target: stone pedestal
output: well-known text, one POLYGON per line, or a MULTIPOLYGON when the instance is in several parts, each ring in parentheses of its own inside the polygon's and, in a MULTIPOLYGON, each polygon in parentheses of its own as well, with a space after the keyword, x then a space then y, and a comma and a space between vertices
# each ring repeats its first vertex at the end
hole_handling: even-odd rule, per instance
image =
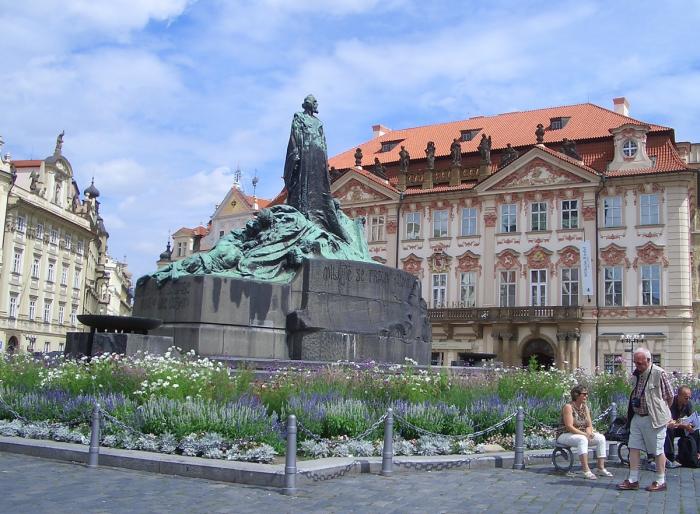
MULTIPOLYGON (((162 355, 166 353, 169 347, 173 346, 173 337, 127 333, 95 333, 92 350, 92 355, 98 355, 106 352, 133 355, 140 351, 158 355, 162 355)), ((63 355, 74 357, 80 357, 88 354, 90 333, 86 332, 68 332, 66 336, 66 346, 63 355)))
POLYGON ((184 277, 158 288, 153 280, 136 288, 134 315, 162 319, 164 323, 153 334, 172 336, 175 344, 185 350, 194 349, 199 355, 334 361, 341 360, 391 362, 402 363, 407 356, 423 364, 430 364, 430 337, 425 304, 421 298, 420 282, 412 275, 397 269, 367 262, 314 259, 306 262, 290 284, 277 284, 209 275, 184 277))

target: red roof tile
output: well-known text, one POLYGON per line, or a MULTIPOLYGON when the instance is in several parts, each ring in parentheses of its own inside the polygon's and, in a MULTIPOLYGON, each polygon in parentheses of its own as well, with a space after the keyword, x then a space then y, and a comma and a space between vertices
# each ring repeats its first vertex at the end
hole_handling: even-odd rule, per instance
MULTIPOLYGON (((535 130, 538 123, 542 123, 545 127, 544 143, 557 143, 566 138, 576 141, 611 138, 610 129, 629 123, 650 126, 650 134, 672 130, 659 125, 648 124, 589 103, 470 118, 465 120, 390 131, 382 136, 359 145, 363 152, 363 165, 371 166, 376 156, 383 163, 398 163, 400 146, 404 145, 411 156, 411 160, 425 159, 424 151, 428 141, 434 141, 436 146, 436 157, 450 156, 450 146, 454 137, 460 137, 462 131, 480 129, 471 141, 462 142, 462 152, 468 154, 477 152, 482 133, 492 137, 492 150, 501 150, 509 143, 514 147, 530 146, 535 144, 535 130), (548 130, 551 118, 570 118, 563 128, 556 130, 548 130), (382 142, 399 141, 398 145, 388 152, 380 152, 382 142)), ((353 167, 356 145, 350 149, 331 158, 328 163, 338 169, 353 167)))
POLYGON ((16 168, 24 168, 39 167, 43 161, 39 160, 14 160, 12 162, 16 168))

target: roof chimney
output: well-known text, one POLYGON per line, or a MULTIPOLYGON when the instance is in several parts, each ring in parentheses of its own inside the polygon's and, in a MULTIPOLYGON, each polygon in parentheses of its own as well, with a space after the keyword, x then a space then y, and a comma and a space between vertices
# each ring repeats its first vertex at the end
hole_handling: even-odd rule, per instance
POLYGON ((377 138, 382 136, 389 132, 391 129, 380 124, 377 124, 372 126, 373 134, 373 138, 377 138))
POLYGON ((614 111, 619 114, 629 117, 629 103, 625 97, 619 97, 613 99, 614 107, 614 111))

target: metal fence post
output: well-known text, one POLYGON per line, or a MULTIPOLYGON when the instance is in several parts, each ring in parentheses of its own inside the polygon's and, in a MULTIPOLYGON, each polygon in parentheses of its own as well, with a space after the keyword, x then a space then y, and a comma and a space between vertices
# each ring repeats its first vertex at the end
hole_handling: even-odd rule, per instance
POLYGON ((90 443, 88 457, 88 467, 93 468, 98 467, 100 436, 100 424, 101 412, 99 403, 95 403, 91 417, 91 428, 90 443))
POLYGON ((523 407, 519 406, 517 410, 516 419, 515 441, 513 469, 522 470, 525 468, 524 457, 524 419, 525 417, 523 407))
POLYGON ((384 423, 384 440, 382 456, 382 464, 381 475, 386 476, 391 476, 393 473, 393 409, 388 407, 384 423))
POLYGON ((616 402, 612 402, 610 408, 610 414, 609 418, 611 426, 618 415, 616 402))
POLYGON ((285 465, 285 485, 283 490, 283 494, 292 495, 296 493, 296 477, 297 469, 296 465, 297 437, 297 424, 296 415, 290 414, 287 419, 287 443, 285 465))

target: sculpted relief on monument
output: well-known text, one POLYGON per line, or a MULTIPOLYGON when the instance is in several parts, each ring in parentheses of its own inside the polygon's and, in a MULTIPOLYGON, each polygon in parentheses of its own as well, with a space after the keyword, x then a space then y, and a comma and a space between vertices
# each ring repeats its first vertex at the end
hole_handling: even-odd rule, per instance
POLYGON ((585 181, 576 175, 555 167, 548 163, 540 159, 535 159, 524 167, 508 176, 495 185, 494 189, 514 188, 519 187, 546 186, 565 184, 573 184, 582 183, 585 181))

